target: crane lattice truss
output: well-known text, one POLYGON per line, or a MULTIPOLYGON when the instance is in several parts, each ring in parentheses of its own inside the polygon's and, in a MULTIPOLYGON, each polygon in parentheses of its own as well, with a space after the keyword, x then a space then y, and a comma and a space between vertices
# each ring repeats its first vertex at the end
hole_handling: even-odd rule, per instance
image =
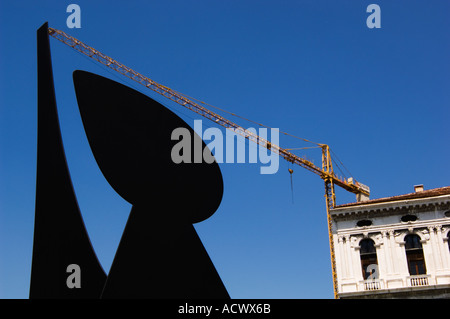
POLYGON ((322 150, 322 167, 320 168, 307 159, 300 157, 270 142, 251 131, 244 128, 200 105, 184 95, 156 82, 96 50, 77 39, 59 30, 50 27, 48 31, 51 36, 85 55, 118 72, 136 82, 160 94, 182 106, 218 124, 279 155, 289 162, 300 166, 320 176, 325 181, 325 193, 328 223, 331 259, 335 298, 338 296, 337 280, 334 247, 332 232, 332 222, 330 214, 330 209, 334 208, 336 204, 334 185, 340 186, 342 188, 357 195, 362 195, 369 196, 370 191, 368 187, 356 181, 352 178, 346 179, 340 178, 334 174, 331 158, 329 146, 325 144, 319 144, 322 150))

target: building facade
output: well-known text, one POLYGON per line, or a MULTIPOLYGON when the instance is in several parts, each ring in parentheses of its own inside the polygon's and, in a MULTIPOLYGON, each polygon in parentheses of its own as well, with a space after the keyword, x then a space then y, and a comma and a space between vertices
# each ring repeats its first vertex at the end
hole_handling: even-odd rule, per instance
POLYGON ((423 191, 423 185, 417 185, 414 193, 341 205, 330 211, 333 222, 333 237, 335 251, 339 298, 450 298, 450 186, 423 191))

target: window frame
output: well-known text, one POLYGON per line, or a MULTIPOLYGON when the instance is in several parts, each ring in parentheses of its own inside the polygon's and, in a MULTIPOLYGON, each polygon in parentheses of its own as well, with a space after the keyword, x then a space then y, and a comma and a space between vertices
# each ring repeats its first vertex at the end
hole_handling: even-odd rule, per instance
POLYGON ((407 234, 404 238, 405 246, 404 244, 406 259, 407 261, 408 271, 411 276, 419 275, 423 275, 427 274, 427 270, 425 256, 423 250, 422 240, 420 236, 416 234, 407 234), (410 238, 413 238, 412 242, 409 241, 410 238))
POLYGON ((379 274, 378 273, 378 263, 377 252, 374 240, 367 238, 363 238, 359 243, 359 248, 360 258, 361 264, 362 276, 364 280, 377 279, 379 274), (376 269, 375 272, 367 272, 369 265, 376 265, 376 269), (370 247, 362 247, 370 241, 370 247), (375 274, 377 278, 369 278, 375 274), (367 252, 364 248, 370 248, 367 252))

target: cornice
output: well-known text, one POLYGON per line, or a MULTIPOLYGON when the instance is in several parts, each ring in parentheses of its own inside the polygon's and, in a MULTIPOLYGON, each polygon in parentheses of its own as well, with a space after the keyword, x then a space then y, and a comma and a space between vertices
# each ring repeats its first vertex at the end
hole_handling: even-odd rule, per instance
POLYGON ((430 198, 424 198, 395 201, 380 203, 364 204, 363 202, 359 205, 348 207, 335 208, 330 210, 330 214, 334 219, 338 219, 353 216, 364 215, 364 217, 380 217, 382 216, 399 214, 409 212, 414 208, 414 212, 420 212, 433 209, 437 207, 444 210, 450 208, 450 195, 443 195, 430 198))
POLYGON ((355 227, 336 230, 335 234, 339 236, 359 236, 357 235, 365 236, 393 232, 406 231, 411 232, 430 228, 438 230, 443 233, 447 232, 450 227, 450 218, 440 218, 436 219, 421 221, 407 222, 403 223, 403 222, 393 224, 385 225, 380 225, 360 227, 355 227))

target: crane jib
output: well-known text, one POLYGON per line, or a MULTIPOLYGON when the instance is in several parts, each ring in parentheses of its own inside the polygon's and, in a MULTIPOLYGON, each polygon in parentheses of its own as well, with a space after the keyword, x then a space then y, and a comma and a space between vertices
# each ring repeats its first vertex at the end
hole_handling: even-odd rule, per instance
POLYGON ((226 128, 231 129, 235 132, 271 151, 280 154, 285 160, 301 166, 318 175, 324 180, 330 179, 337 185, 352 193, 369 195, 369 191, 368 187, 351 179, 351 182, 341 179, 334 175, 331 167, 321 168, 315 165, 311 162, 296 155, 276 145, 271 143, 252 132, 247 130, 236 124, 211 111, 194 102, 181 94, 148 78, 93 48, 59 30, 53 28, 49 28, 49 34, 58 40, 78 51, 137 82, 150 89, 212 121, 226 128))

